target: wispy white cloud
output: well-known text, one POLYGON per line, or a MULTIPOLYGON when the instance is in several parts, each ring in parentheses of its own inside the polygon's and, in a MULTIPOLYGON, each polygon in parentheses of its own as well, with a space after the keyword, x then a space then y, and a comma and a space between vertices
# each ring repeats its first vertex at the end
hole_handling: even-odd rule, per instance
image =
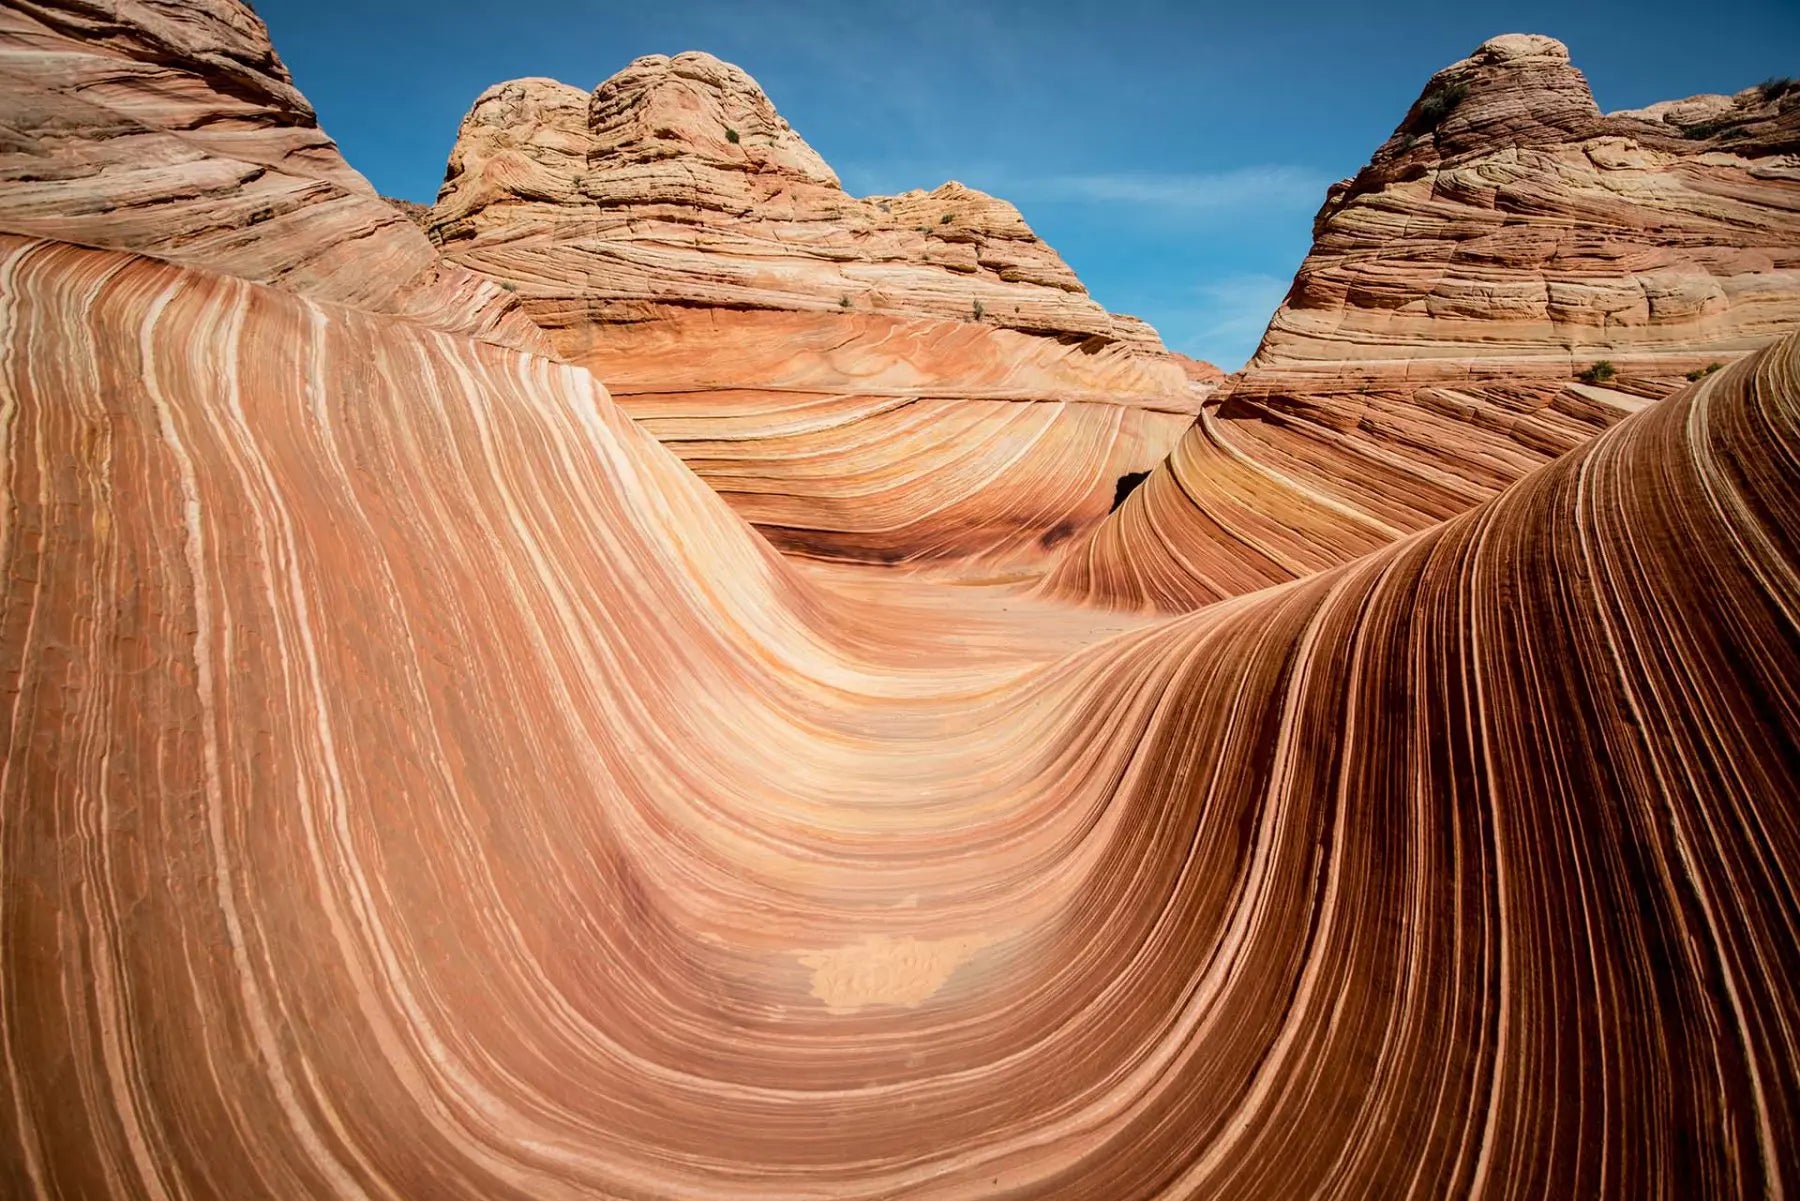
POLYGON ((840 176, 853 192, 894 191, 917 187, 929 188, 951 177, 1024 207, 1048 204, 1131 207, 1146 217, 1205 218, 1252 211, 1311 214, 1322 201, 1332 180, 1313 170, 1287 165, 1265 165, 1211 172, 1083 172, 1035 174, 994 162, 966 163, 957 168, 926 161, 848 161, 838 164, 840 176))
POLYGON ((1252 166, 1216 172, 1176 173, 1114 173, 1058 175, 1018 180, 1013 186, 1019 200, 1079 202, 1136 205, 1181 212, 1209 212, 1250 209, 1312 209, 1320 203, 1330 181, 1315 172, 1294 166, 1252 166))
POLYGON ((1154 307, 1152 320, 1168 345, 1187 354, 1210 361, 1229 371, 1240 367, 1253 352, 1272 315, 1286 295, 1290 281, 1268 274, 1251 273, 1230 276, 1193 285, 1187 303, 1154 307))

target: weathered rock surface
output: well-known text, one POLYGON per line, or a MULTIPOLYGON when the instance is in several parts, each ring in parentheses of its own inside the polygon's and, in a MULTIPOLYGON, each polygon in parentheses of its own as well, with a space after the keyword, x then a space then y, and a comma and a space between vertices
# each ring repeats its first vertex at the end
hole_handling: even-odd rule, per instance
POLYGON ((248 6, 231 0, 8 0, 0 15, 0 229, 137 252, 231 274, 515 347, 547 350, 546 341, 503 288, 440 259, 427 238, 345 163, 269 43, 266 27, 248 6))
POLYGON ((1800 945, 1786 900, 1800 857, 1791 801, 1800 758, 1800 344, 1790 339, 1653 408, 1456 520, 1341 569, 1171 620, 1134 623, 911 578, 837 586, 802 576, 614 407, 589 372, 281 291, 121 254, 0 238, 0 525, 4 1072, 0 1159, 25 1197, 1008 1197, 1371 1196, 1403 1180, 1426 1196, 1766 1195, 1796 1186, 1800 945))
POLYGON ((464 120, 434 214, 434 232, 448 257, 512 286, 564 356, 594 368, 620 400, 783 548, 829 558, 950 564, 966 572, 1041 567, 1051 549, 1104 516, 1118 475, 1155 464, 1190 422, 1202 393, 1143 321, 1107 313, 1010 204, 956 183, 890 197, 853 198, 747 74, 706 54, 642 57, 590 94, 548 79, 522 79, 489 88, 464 120))
POLYGON ((631 416, 678 454, 780 548, 810 557, 935 566, 961 574, 1014 572, 1042 566, 1061 544, 1106 515, 1118 476, 1156 464, 1190 424, 1190 415, 1120 404, 1120 397, 1201 398, 1174 362, 1151 361, 1125 346, 1068 343, 973 323, 899 318, 873 313, 837 315, 721 310, 632 325, 594 327, 590 362, 631 416))
POLYGON ((1113 519, 1058 567, 1054 591, 1177 610, 1320 570, 1463 511, 1704 370, 1800 325, 1800 88, 1778 86, 1603 116, 1562 44, 1541 36, 1496 37, 1432 78, 1405 119, 1359 175, 1334 187, 1315 223, 1315 244, 1247 369, 1223 386, 1177 452, 1113 519))
MULTIPOLYGON (((778 553, 578 367, 277 278, 267 283, 137 254, 0 234, 0 1192, 33 1199, 974 1198, 1781 1196, 1800 1188, 1800 942, 1790 884, 1800 871, 1800 333, 1748 354, 1436 527, 1309 578, 1169 618, 1049 603, 1002 589, 801 562, 778 553)), ((958 322, 991 393, 1025 385, 1051 341, 958 322)), ((757 366, 805 387, 838 370, 823 347, 757 366)), ((1130 358, 1111 341, 1084 361, 1095 389, 1130 358)), ((335 211, 322 204, 282 235, 303 248, 335 211)), ((877 364, 891 390, 920 351, 877 364)), ((264 258, 218 257, 258 278, 264 258)))

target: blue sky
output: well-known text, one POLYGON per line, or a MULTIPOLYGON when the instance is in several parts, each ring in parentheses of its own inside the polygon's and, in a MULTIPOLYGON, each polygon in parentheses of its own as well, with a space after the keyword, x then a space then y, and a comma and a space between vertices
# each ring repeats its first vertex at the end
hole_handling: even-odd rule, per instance
POLYGON ((623 4, 589 0, 434 0, 258 0, 278 50, 349 160, 386 194, 430 203, 461 117, 480 90, 500 80, 535 74, 590 88, 640 54, 702 49, 745 67, 855 194, 889 193, 955 179, 1012 200, 1109 308, 1149 319, 1172 347, 1234 369, 1249 355, 1310 242, 1310 221, 1331 181, 1354 173, 1399 121, 1429 75, 1498 32, 1546 32, 1567 42, 1607 111, 1708 91, 1735 91, 1773 75, 1800 74, 1800 5, 1790 0, 1598 0, 1594 2, 1198 3, 921 0, 876 5, 854 0, 660 0, 623 4))

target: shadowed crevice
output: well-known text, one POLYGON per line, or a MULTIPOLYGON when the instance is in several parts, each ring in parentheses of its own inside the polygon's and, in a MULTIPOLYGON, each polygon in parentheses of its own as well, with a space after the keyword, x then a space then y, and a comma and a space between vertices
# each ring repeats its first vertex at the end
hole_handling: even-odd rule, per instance
POLYGON ((1149 470, 1128 472, 1120 476, 1116 482, 1115 493, 1111 508, 1112 512, 1118 510, 1127 498, 1149 475, 1149 470))

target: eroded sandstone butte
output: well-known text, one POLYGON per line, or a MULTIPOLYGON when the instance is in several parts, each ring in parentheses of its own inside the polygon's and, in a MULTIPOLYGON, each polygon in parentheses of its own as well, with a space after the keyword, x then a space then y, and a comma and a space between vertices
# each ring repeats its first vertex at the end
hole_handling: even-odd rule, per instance
POLYGON ((1057 569, 1052 590, 1121 604, 1183 609, 1327 568, 1461 512, 1714 365, 1727 362, 1800 322, 1800 89, 1778 81, 1728 97, 1704 97, 1603 116, 1563 44, 1542 36, 1510 35, 1487 41, 1472 56, 1440 71, 1366 169, 1333 188, 1315 222, 1315 243, 1249 366, 1222 388, 1163 468, 1057 569))
POLYGON ((703 53, 642 57, 590 93, 547 79, 523 79, 490 87, 463 120, 431 228, 446 256, 514 289, 564 357, 595 369, 621 404, 783 549, 832 559, 947 564, 967 573, 1033 569, 1108 511, 1119 476, 1157 463, 1191 421, 1209 385, 1186 372, 1142 321, 1106 312, 1010 204, 956 183, 890 197, 853 198, 744 71, 703 53))

